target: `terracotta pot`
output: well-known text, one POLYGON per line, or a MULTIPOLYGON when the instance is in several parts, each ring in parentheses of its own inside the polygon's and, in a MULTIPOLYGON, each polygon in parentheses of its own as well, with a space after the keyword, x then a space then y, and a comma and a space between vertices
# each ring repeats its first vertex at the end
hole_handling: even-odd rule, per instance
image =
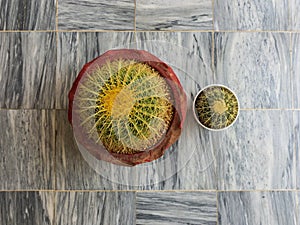
MULTIPOLYGON (((104 160, 118 165, 133 166, 138 164, 152 161, 162 156, 166 150, 178 139, 182 130, 186 114, 186 96, 182 87, 177 77, 174 72, 170 67, 155 56, 143 50, 123 49, 118 50, 111 50, 96 58, 84 66, 78 75, 69 93, 69 101, 68 118, 73 128, 73 132, 79 148, 83 148, 99 160, 104 160), (89 117, 88 110, 84 111, 81 105, 85 98, 80 97, 79 90, 81 86, 84 87, 90 84, 94 87, 89 89, 95 89, 90 91, 96 94, 99 90, 95 87, 100 87, 102 85, 92 84, 87 80, 96 70, 105 66, 110 63, 118 60, 131 61, 144 64, 151 67, 155 71, 162 77, 168 87, 172 104, 172 117, 168 125, 168 129, 164 133, 160 139, 155 143, 145 149, 138 149, 133 153, 122 153, 110 151, 99 139, 99 131, 101 134, 101 130, 96 130, 90 133, 83 123, 85 117, 89 117)), ((93 117, 89 123, 91 128, 94 118, 93 117)), ((124 112, 130 110, 130 108, 123 108, 124 112)), ((92 117, 94 111, 90 111, 90 117, 92 117)), ((93 109, 94 106, 89 106, 93 109)))

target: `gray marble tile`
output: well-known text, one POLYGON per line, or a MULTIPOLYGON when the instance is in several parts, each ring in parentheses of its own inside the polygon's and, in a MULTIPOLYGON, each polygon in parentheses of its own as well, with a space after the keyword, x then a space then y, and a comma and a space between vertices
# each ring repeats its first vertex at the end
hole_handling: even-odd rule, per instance
MULTIPOLYGON (((209 32, 138 32, 136 36, 136 48, 146 50, 153 54, 171 66, 177 72, 177 76, 181 79, 181 84, 190 81, 195 81, 200 88, 212 83, 214 78, 213 76, 212 61, 212 34, 209 32)), ((184 87, 187 89, 190 87, 184 87)))
POLYGON ((218 190, 256 190, 291 189, 295 188, 296 179, 295 174, 294 140, 295 136, 293 128, 293 111, 269 110, 249 110, 247 111, 241 111, 238 119, 234 126, 222 132, 218 133, 214 140, 213 145, 216 151, 218 180, 218 190))
POLYGON ((54 108, 54 97, 56 62, 56 37, 55 33, 45 32, 16 32, 12 33, 0 33, 0 63, 3 65, 0 69, 0 108, 20 108, 34 109, 54 108))
POLYGON ((79 32, 60 32, 58 38, 57 65, 56 89, 55 93, 56 99, 56 109, 66 109, 68 105, 68 98, 67 100, 68 93, 72 86, 73 82, 83 66, 86 63, 110 49, 117 48, 128 48, 129 43, 133 42, 134 38, 134 34, 130 32, 102 32, 98 33, 96 32, 79 32))
POLYGON ((135 4, 135 0, 119 0, 115 1, 95 0, 59 0, 58 3, 58 26, 59 30, 134 30, 135 4))
POLYGON ((24 1, 12 0, 9 1, 5 0, 0 0, 0 30, 55 30, 55 25, 56 5, 55 7, 56 0, 22 0, 24 1))
POLYGON ((292 108, 292 93, 290 67, 291 62, 289 49, 290 47, 290 36, 286 33, 215 33, 215 77, 216 82, 226 85, 235 91, 240 101, 241 108, 292 108))
POLYGON ((0 126, 2 129, 2 134, 0 138, 0 152, 1 156, 0 165, 0 190, 41 189, 54 189, 54 139, 55 135, 54 124, 54 111, 36 110, 0 110, 0 126))
POLYGON ((300 8, 300 2, 297 0, 292 0, 290 1, 291 15, 291 22, 290 29, 292 30, 299 31, 300 29, 300 16, 299 12, 300 8))
POLYGON ((278 1, 265 1, 255 0, 251 1, 245 0, 237 0, 233 1, 227 0, 214 0, 214 24, 215 30, 269 30, 284 31, 288 29, 289 21, 289 7, 288 0, 278 1))
POLYGON ((31 225, 35 224, 52 225, 54 221, 54 192, 0 192, 0 224, 3 225, 31 225))
POLYGON ((294 108, 300 109, 300 81, 299 83, 300 77, 300 63, 299 65, 300 57, 300 34, 299 33, 293 34, 292 35, 292 52, 293 56, 292 67, 293 95, 294 102, 293 100, 294 106, 294 108))
POLYGON ((179 0, 136 0, 136 26, 137 30, 213 30, 212 9, 212 2, 208 0, 188 0, 183 3, 179 0))
POLYGON ((217 225, 217 219, 216 215, 217 211, 216 196, 216 192, 137 192, 136 217, 136 224, 166 225, 169 224, 175 225, 192 224, 213 225, 217 225))
POLYGON ((237 224, 251 224, 270 225, 268 224, 277 225, 287 224, 292 225, 296 225, 296 217, 297 213, 296 208, 296 193, 294 192, 282 191, 284 192, 220 192, 218 195, 218 221, 220 225, 237 224))
POLYGON ((56 199, 56 222, 55 224, 59 225, 72 224, 76 225, 113 224, 117 225, 130 224, 135 224, 135 192, 57 192, 56 199))

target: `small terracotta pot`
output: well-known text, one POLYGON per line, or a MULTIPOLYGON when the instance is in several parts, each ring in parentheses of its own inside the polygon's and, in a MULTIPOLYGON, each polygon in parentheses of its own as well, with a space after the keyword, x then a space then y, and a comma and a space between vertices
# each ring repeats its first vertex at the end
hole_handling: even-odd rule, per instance
MULTIPOLYGON (((69 93, 69 101, 68 118, 73 128, 73 132, 79 148, 83 148, 91 154, 97 159, 107 161, 119 165, 132 166, 154 160, 162 156, 167 149, 179 138, 186 115, 186 96, 182 87, 177 77, 174 72, 170 67, 155 56, 143 50, 123 49, 118 50, 111 50, 96 58, 84 66, 78 75, 69 93), (83 111, 80 107, 78 94, 81 83, 85 85, 87 77, 94 73, 98 69, 117 60, 133 60, 138 63, 143 63, 155 70, 165 81, 169 88, 171 94, 172 108, 172 120, 171 120, 168 128, 161 139, 146 149, 141 149, 141 151, 130 154, 119 153, 108 151, 101 141, 97 141, 97 132, 90 133, 82 125, 84 119, 81 112, 83 111)), ((97 89, 92 91, 97 93, 97 89)), ((123 109, 127 111, 131 109, 123 109)))

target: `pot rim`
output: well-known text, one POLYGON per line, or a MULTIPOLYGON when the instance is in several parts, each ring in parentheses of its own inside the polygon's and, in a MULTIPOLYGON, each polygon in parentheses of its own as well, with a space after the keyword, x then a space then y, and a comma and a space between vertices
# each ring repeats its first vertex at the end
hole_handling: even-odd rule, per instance
POLYGON ((206 86, 199 91, 197 93, 195 97, 194 96, 193 105, 193 114, 196 121, 196 122, 204 128, 211 131, 222 131, 227 129, 233 125, 235 123, 239 116, 240 108, 240 103, 238 98, 235 92, 230 88, 222 84, 211 84, 206 86), (196 113, 195 104, 197 99, 201 92, 202 92, 208 88, 210 87, 222 87, 230 91, 235 97, 237 101, 238 105, 238 111, 236 116, 233 122, 229 125, 223 128, 219 129, 210 128, 201 123, 196 113))

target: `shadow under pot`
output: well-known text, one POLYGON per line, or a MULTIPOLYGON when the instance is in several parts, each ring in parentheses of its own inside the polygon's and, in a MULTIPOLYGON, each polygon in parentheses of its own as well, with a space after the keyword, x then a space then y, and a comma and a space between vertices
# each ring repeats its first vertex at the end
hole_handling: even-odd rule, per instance
POLYGON ((143 50, 121 49, 117 50, 110 50, 87 64, 82 68, 69 93, 69 107, 68 112, 69 120, 72 126, 75 139, 80 150, 87 152, 97 159, 107 161, 118 165, 131 166, 151 161, 161 157, 164 153, 180 136, 186 114, 186 95, 177 77, 171 68, 155 56, 143 50))
POLYGON ((194 100, 193 105, 194 116, 196 120, 200 125, 206 129, 213 131, 218 131, 226 129, 231 126, 235 123, 238 117, 239 113, 239 102, 237 97, 233 91, 227 87, 223 85, 218 84, 214 84, 205 87, 199 91, 194 100))

